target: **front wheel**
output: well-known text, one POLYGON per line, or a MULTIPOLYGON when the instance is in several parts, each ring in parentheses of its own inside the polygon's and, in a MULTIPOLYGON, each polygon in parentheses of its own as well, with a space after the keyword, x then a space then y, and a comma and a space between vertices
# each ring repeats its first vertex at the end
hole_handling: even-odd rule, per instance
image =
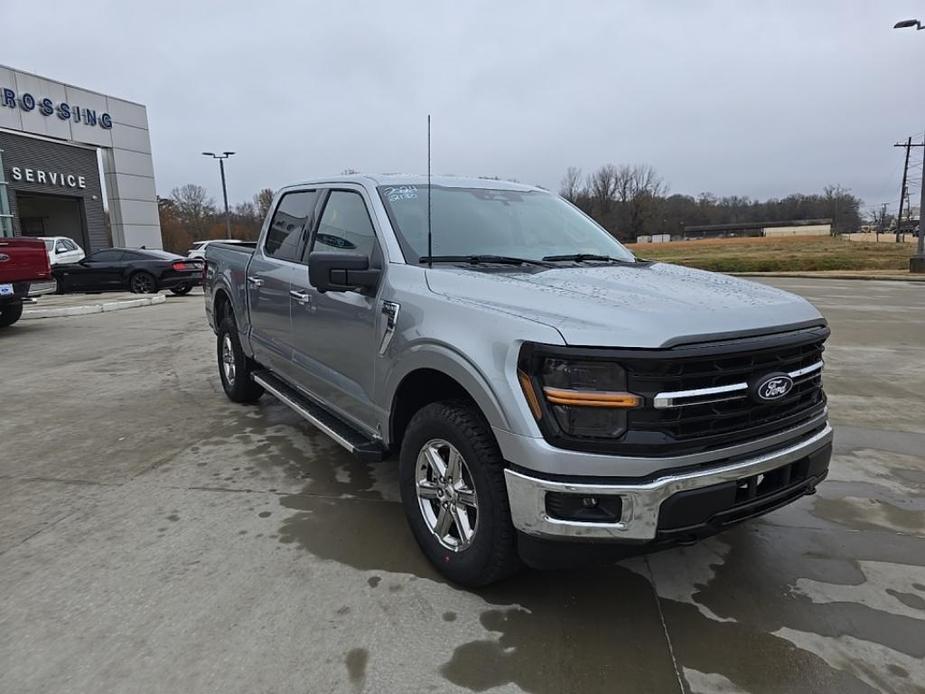
POLYGON ((157 285, 155 277, 148 272, 140 271, 132 275, 130 279, 130 292, 144 294, 155 293, 157 290, 157 285))
POLYGON ((519 568, 514 529, 511 522, 501 455, 488 423, 474 405, 466 401, 446 401, 427 405, 416 413, 409 424, 402 444, 400 458, 400 488, 404 509, 413 533, 424 554, 441 573, 456 583, 471 587, 484 586, 509 576, 519 568))
POLYGON ((0 307, 0 328, 8 327, 14 324, 21 318, 23 311, 23 303, 17 300, 16 302, 4 305, 5 306, 0 307))
POLYGON ((260 398, 264 391, 262 387, 252 380, 251 375, 253 363, 246 357, 241 346, 235 321, 229 311, 222 319, 219 328, 217 338, 217 356, 220 375, 223 389, 229 399, 235 402, 242 403, 253 402, 260 398))

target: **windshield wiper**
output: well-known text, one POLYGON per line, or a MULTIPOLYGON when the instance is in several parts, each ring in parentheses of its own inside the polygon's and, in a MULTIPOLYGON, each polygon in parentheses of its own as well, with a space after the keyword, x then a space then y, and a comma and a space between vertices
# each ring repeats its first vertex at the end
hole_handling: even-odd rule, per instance
POLYGON ((572 261, 577 262, 594 261, 609 262, 625 264, 635 264, 636 261, 616 258, 604 255, 581 253, 576 254, 552 255, 543 257, 543 261, 572 261))
POLYGON ((549 263, 543 261, 507 256, 480 254, 473 255, 453 255, 431 256, 422 256, 419 260, 420 264, 440 263, 493 264, 518 265, 531 265, 543 267, 550 267, 549 263))

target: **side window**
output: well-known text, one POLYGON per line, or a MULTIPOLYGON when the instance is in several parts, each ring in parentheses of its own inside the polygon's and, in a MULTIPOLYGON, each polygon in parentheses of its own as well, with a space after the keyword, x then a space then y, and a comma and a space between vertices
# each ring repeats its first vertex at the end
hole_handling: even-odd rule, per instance
POLYGON ((57 242, 56 247, 56 252, 61 253, 66 252, 70 250, 65 242, 62 240, 57 242))
POLYGON ((299 191, 284 195, 275 211, 269 227, 264 245, 264 251, 267 256, 283 260, 298 261, 303 228, 310 224, 311 216, 317 197, 317 191, 299 191))
POLYGON ((79 250, 76 243, 69 239, 64 239, 64 244, 68 251, 74 251, 79 250))
POLYGON ((115 262, 121 260, 124 255, 122 251, 112 250, 102 250, 92 255, 89 259, 96 262, 115 262))
POLYGON ((326 252, 361 253, 370 258, 376 245, 375 233, 364 200, 358 192, 336 190, 331 192, 324 209, 314 241, 312 250, 326 252))

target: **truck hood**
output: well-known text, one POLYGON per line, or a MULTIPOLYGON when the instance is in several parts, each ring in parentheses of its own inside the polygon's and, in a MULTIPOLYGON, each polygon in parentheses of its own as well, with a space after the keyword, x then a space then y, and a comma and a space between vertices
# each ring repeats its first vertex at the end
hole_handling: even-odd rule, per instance
POLYGON ((561 267, 534 273, 485 271, 449 266, 427 270, 427 281, 431 290, 452 300, 478 304, 490 309, 546 324, 558 330, 568 345, 654 348, 732 333, 770 331, 786 326, 824 321, 818 311, 807 300, 782 290, 720 274, 661 263, 633 266, 561 267))

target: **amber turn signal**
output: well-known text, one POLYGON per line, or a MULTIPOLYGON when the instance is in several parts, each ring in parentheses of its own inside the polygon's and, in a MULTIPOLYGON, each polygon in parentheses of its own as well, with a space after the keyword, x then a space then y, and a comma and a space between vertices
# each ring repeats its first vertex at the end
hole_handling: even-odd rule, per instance
POLYGON ((553 405, 559 405, 585 407, 612 408, 636 408, 642 403, 639 396, 627 392, 583 391, 548 387, 544 387, 543 391, 548 402, 553 405))
POLYGON ((530 378, 524 371, 518 370, 517 375, 529 407, 536 420, 540 420, 542 416, 542 410, 530 378))

